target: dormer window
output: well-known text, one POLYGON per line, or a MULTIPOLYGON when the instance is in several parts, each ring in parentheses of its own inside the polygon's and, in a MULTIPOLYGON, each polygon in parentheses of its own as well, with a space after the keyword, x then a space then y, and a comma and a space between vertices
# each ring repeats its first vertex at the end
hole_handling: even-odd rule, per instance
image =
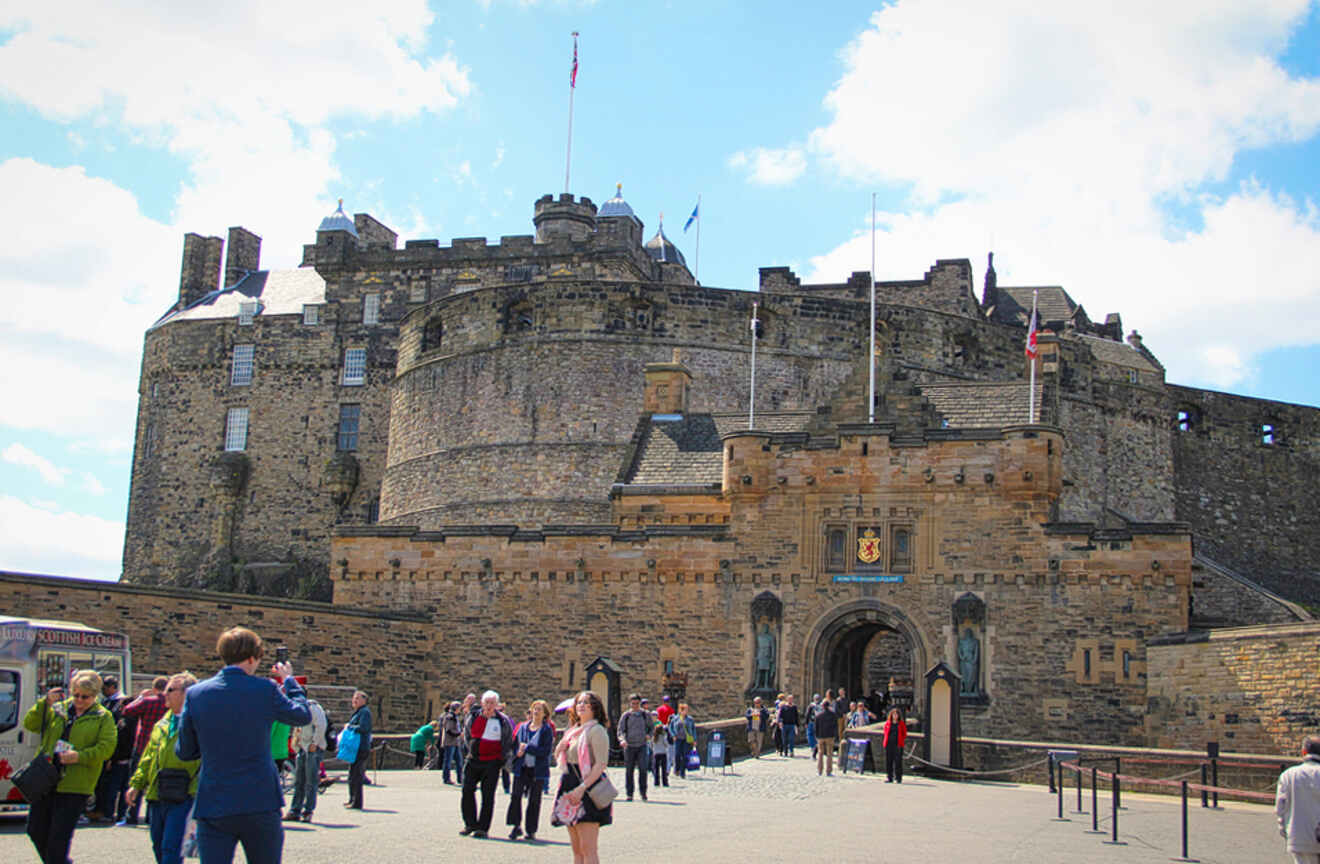
POLYGON ((303 307, 303 321, 304 325, 311 326, 319 325, 320 321, 320 306, 306 303, 303 307))
POLYGON ((243 301, 239 303, 238 322, 239 326, 249 326, 253 324, 258 305, 256 301, 243 301))

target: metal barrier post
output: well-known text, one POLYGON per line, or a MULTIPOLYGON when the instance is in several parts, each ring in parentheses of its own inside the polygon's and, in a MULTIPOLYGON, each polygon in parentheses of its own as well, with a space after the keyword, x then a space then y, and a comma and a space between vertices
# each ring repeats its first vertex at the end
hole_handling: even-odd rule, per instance
POLYGON ((1219 808, 1218 799, 1218 771, 1217 758, 1211 758, 1211 775, 1212 773, 1211 784, 1216 789, 1212 794, 1212 804, 1215 809, 1219 808))
MULTIPOLYGON (((1114 757, 1114 772, 1116 776, 1121 773, 1121 757, 1114 757)), ((1117 807, 1121 807, 1121 792, 1118 792, 1115 797, 1116 805, 1117 807)))
MULTIPOLYGON (((1063 814, 1063 786, 1062 782, 1059 782, 1056 788, 1057 808, 1057 819, 1061 821, 1065 821, 1063 814)), ((1062 775, 1062 769, 1060 765, 1060 778, 1062 775)))
POLYGON ((1092 810, 1093 820, 1092 833, 1098 833, 1098 800, 1097 796, 1098 768, 1093 765, 1091 774, 1092 784, 1091 793, 1092 791, 1092 810))
POLYGON ((1208 802, 1207 793, 1204 787, 1208 784, 1208 766, 1204 763, 1200 766, 1201 780, 1200 784, 1203 788, 1201 790, 1201 807, 1204 808, 1208 807, 1208 802))
POLYGON ((1111 792, 1111 841, 1103 841, 1109 845, 1127 845, 1118 840, 1118 805, 1120 780, 1116 773, 1112 779, 1111 792))
POLYGON ((1188 784, 1186 780, 1181 781, 1181 802, 1182 806, 1181 810, 1182 830, 1182 859, 1188 860, 1188 815, 1187 808, 1188 784))
POLYGON ((1083 791, 1083 772, 1079 761, 1076 771, 1077 791, 1077 807, 1076 812, 1080 813, 1084 812, 1082 799, 1083 791))
POLYGON ((1052 751, 1048 756, 1049 793, 1053 795, 1056 791, 1055 782, 1055 761, 1052 751))

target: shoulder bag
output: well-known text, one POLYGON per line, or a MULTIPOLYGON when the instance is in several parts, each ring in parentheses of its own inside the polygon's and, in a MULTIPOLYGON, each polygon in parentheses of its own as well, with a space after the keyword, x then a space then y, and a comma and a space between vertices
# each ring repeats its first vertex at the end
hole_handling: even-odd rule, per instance
MULTIPOLYGON (((49 756, 39 752, 28 764, 10 777, 12 783, 29 803, 36 803, 52 793, 60 781, 63 767, 54 763, 49 756)), ((44 738, 50 711, 48 703, 44 712, 41 737, 44 738)), ((67 720, 64 735, 68 732, 67 720)))
MULTIPOLYGON (((609 807, 618 795, 618 791, 610 779, 607 772, 603 770, 599 778, 588 788, 587 793, 597 809, 603 810, 609 807)), ((580 746, 590 747, 585 735, 580 746)), ((597 726, 599 728, 603 731, 603 727, 597 726)))
POLYGON ((190 773, 183 769, 163 769, 158 772, 156 779, 157 795, 160 802, 170 804, 181 803, 189 799, 189 787, 192 779, 190 773))

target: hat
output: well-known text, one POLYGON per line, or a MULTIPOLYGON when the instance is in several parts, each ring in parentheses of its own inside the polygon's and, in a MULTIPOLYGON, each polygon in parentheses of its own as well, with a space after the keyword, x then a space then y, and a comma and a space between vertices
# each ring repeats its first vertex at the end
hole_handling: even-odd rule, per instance
POLYGON ((640 699, 642 704, 648 704, 650 700, 644 697, 640 699))
POLYGON ((670 701, 670 697, 668 695, 664 695, 662 698, 663 701, 668 702, 670 701))
POLYGON ((107 675, 102 678, 102 686, 111 687, 119 687, 119 680, 113 675, 107 675))

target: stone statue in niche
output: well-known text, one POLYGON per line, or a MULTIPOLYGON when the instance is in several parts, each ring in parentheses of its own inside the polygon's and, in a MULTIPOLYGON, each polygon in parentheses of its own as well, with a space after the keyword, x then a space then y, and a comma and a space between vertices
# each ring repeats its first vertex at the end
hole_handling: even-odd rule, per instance
POLYGON ((980 651, 980 643, 971 628, 965 628, 962 635, 958 641, 957 652, 961 682, 960 692, 965 695, 977 695, 979 691, 980 651))
POLYGON ((774 635, 770 631, 769 623, 765 623, 756 637, 756 688, 773 689, 775 679, 774 674, 775 670, 776 642, 774 635))

